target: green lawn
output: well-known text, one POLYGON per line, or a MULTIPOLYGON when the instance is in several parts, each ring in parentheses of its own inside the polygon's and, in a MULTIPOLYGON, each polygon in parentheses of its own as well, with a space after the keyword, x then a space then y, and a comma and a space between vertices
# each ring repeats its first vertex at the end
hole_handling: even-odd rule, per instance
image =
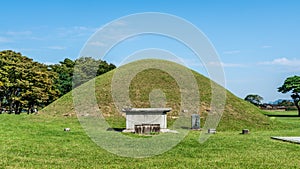
POLYGON ((279 111, 271 110, 269 111, 264 111, 264 114, 267 115, 272 115, 276 116, 277 115, 281 116, 285 115, 290 116, 294 116, 298 115, 298 112, 296 111, 279 111))
POLYGON ((298 117, 298 112, 296 111, 265 111, 264 114, 268 116, 271 120, 275 120, 280 122, 284 124, 286 126, 290 126, 292 128, 298 128, 299 123, 300 119, 300 117, 298 117))
MULTIPOLYGON (((300 136, 300 118, 296 117, 271 117, 274 121, 278 122, 278 129, 274 130, 250 131, 249 135, 238 134, 242 131, 219 132, 208 139, 205 143, 201 144, 197 141, 199 137, 199 131, 193 131, 179 144, 174 148, 167 152, 153 157, 139 159, 122 157, 110 153, 96 145, 84 132, 76 118, 72 117, 59 118, 40 115, 12 115, 2 114, 0 117, 0 160, 0 168, 299 168, 300 160, 300 145, 270 139, 270 136, 300 136), (64 127, 70 127, 72 132, 63 132, 64 127)), ((114 122, 116 126, 121 125, 114 122)), ((282 111, 280 114, 287 113, 282 111)))

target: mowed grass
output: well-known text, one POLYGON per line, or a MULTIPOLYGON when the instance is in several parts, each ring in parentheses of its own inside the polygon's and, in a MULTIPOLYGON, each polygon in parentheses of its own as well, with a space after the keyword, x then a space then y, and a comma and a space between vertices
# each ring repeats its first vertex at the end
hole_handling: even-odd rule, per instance
POLYGON ((263 114, 275 117, 278 116, 282 116, 280 117, 285 116, 297 116, 298 114, 298 112, 296 111, 281 111, 271 110, 267 110, 263 112, 265 113, 263 114))
MULTIPOLYGON (((135 158, 121 157, 110 153, 95 144, 86 134, 82 128, 76 117, 54 117, 43 115, 28 115, 24 114, 18 115, 12 115, 2 114, 0 117, 0 160, 0 168, 300 168, 300 145, 270 139, 271 136, 300 136, 300 119, 297 117, 277 117, 272 121, 278 121, 279 127, 275 130, 261 130, 257 131, 253 130, 247 135, 240 134, 241 131, 223 131, 211 136, 207 141, 202 144, 198 143, 199 131, 191 131, 183 141, 175 147, 169 151, 159 155, 151 157, 139 159, 135 158), (68 132, 62 131, 66 127, 70 127, 72 131, 68 132), (298 123, 298 125, 293 124, 298 123)), ((114 121, 114 126, 122 126, 125 121, 118 122, 114 121)))
MULTIPOLYGON (((300 168, 300 145, 272 140, 270 136, 300 136, 300 117, 268 117, 264 114, 273 112, 264 112, 227 91, 225 109, 217 129, 217 134, 211 136, 207 141, 202 144, 198 143, 200 131, 191 131, 177 146, 162 154, 146 158, 133 158, 117 156, 100 147, 90 139, 81 126, 76 116, 73 97, 72 93, 68 93, 44 109, 37 115, 14 115, 0 114, 0 168, 109 168, 300 168), (250 134, 246 135, 239 134, 243 128, 250 129, 250 134), (71 128, 71 132, 64 132, 63 128, 71 128)), ((180 91, 173 78, 164 72, 154 69, 139 72, 131 81, 129 95, 134 107, 150 107, 149 94, 156 89, 163 91, 166 97, 166 107, 172 107, 172 112, 168 116, 176 116, 180 110, 181 103, 180 96, 180 91)), ((95 78, 95 94, 98 106, 111 127, 120 129, 125 127, 125 118, 119 114, 114 105, 111 92, 111 83, 115 70, 95 78)), ((206 116, 210 113, 211 89, 212 82, 208 79, 195 72, 192 72, 198 84, 200 96, 199 105, 199 112, 204 123, 206 116)), ((90 81, 77 88, 79 94, 88 95, 90 81)), ((165 63, 178 71, 182 70, 181 66, 165 63)), ((125 136, 135 139, 149 139, 149 137, 135 137, 129 134, 125 136)), ((83 99, 78 105, 84 104, 89 100, 83 99)), ((173 121, 168 117, 168 125, 173 121)), ((92 111, 87 113, 93 116, 92 111)), ((78 112, 83 115, 87 112, 78 112)), ((147 62, 156 63, 152 60, 147 62)))
POLYGON ((272 121, 276 121, 280 123, 284 123, 282 124, 283 126, 281 127, 286 127, 288 129, 298 128, 298 127, 300 124, 299 122, 300 118, 299 116, 298 118, 298 112, 296 111, 264 111, 263 113, 268 116, 272 121))

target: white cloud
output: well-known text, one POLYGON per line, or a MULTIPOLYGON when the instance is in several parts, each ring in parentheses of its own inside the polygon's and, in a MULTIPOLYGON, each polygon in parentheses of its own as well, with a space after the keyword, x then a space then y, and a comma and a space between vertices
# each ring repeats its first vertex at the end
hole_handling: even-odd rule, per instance
POLYGON ((102 42, 98 41, 92 41, 94 42, 89 42, 89 44, 93 46, 97 46, 101 47, 106 46, 106 44, 102 42))
POLYGON ((98 30, 98 28, 94 28, 82 26, 74 26, 74 27, 70 29, 73 29, 74 31, 83 32, 94 32, 98 30))
POLYGON ((272 46, 268 45, 263 45, 265 46, 262 46, 260 47, 265 49, 266 48, 272 48, 272 46))
POLYGON ((112 23, 114 27, 115 26, 125 26, 128 24, 124 21, 121 20, 117 21, 116 21, 112 23))
POLYGON ((50 46, 45 48, 56 50, 65 50, 67 48, 63 46, 50 46))
POLYGON ((58 63, 50 62, 43 62, 43 64, 48 65, 54 65, 58 63))
POLYGON ((277 58, 271 61, 264 62, 260 62, 259 64, 268 65, 273 65, 288 66, 300 66, 300 60, 295 59, 291 59, 293 60, 284 57, 282 58, 277 58))
POLYGON ((14 42, 12 40, 4 37, 0 37, 0 43, 5 43, 14 42))
POLYGON ((57 29, 58 33, 59 36, 63 37, 70 36, 74 36, 72 37, 77 36, 75 37, 81 36, 85 36, 90 35, 99 29, 97 28, 88 27, 82 26, 72 26, 74 27, 65 28, 67 27, 59 28, 57 29))
POLYGON ((9 31, 5 33, 7 34, 5 35, 18 36, 30 35, 33 33, 30 31, 9 31))
POLYGON ((210 66, 214 66, 229 67, 245 67, 245 65, 241 64, 231 63, 217 62, 210 62, 209 64, 210 66))
POLYGON ((10 49, 11 49, 18 52, 23 52, 28 51, 26 52, 31 51, 40 51, 40 49, 26 48, 15 48, 11 47, 10 49))
POLYGON ((237 54, 241 52, 238 50, 232 50, 230 51, 224 51, 223 54, 230 54, 228 55, 233 54, 237 54))

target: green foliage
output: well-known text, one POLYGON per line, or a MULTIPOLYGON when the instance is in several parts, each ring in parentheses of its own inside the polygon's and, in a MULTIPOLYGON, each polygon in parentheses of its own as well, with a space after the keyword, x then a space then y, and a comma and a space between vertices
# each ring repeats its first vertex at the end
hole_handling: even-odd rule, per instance
POLYGON ((290 106, 294 106, 294 103, 292 101, 288 100, 283 100, 281 101, 276 105, 280 106, 284 106, 289 107, 290 106))
POLYGON ((96 60, 90 57, 83 57, 73 61, 67 58, 58 64, 48 66, 37 62, 35 62, 27 57, 13 51, 8 50, 0 52, 0 105, 1 111, 4 110, 18 114, 24 109, 27 109, 30 113, 37 107, 43 107, 51 103, 59 97, 67 93, 72 90, 73 86, 76 87, 96 76, 107 72, 115 68, 115 65, 109 64, 105 61, 100 60, 96 60), (74 70, 75 68, 75 77, 73 82, 74 70))
POLYGON ((36 62, 20 53, 9 50, 0 52, 0 113, 3 111, 9 111, 9 113, 13 113, 20 114, 25 109, 32 113, 34 109, 38 107, 43 107, 55 101, 58 97, 62 96, 72 90, 73 86, 76 87, 96 76, 107 72, 115 68, 115 65, 109 64, 105 61, 100 60, 96 60, 90 57, 83 57, 73 61, 67 58, 58 64, 50 65, 49 66, 36 62), (76 71, 74 80, 73 82, 74 70, 76 71))
POLYGON ((284 93, 291 92, 292 92, 292 94, 291 96, 294 101, 296 108, 297 106, 298 112, 298 116, 300 116, 300 104, 299 106, 300 100, 300 94, 299 96, 300 88, 300 76, 291 76, 293 77, 288 77, 284 82, 284 84, 280 87, 278 88, 278 92, 284 93))
POLYGON ((101 75, 107 72, 116 68, 116 67, 115 65, 110 63, 109 65, 106 61, 100 61, 97 72, 97 76, 101 75))
POLYGON ((58 78, 54 81, 57 87, 60 92, 60 96, 61 96, 67 93, 72 90, 73 86, 74 88, 76 87, 99 75, 103 74, 117 67, 113 64, 109 64, 105 61, 99 60, 97 60, 91 57, 82 57, 73 61, 67 58, 64 61, 54 65, 50 65, 51 69, 58 74, 58 78))
POLYGON ((21 55, 21 54, 12 51, 8 50, 0 52, 0 106, 2 110, 5 109, 18 114, 25 108, 32 112, 36 106, 42 106, 47 105, 57 98, 58 92, 54 85, 54 79, 56 78, 57 74, 54 72, 49 71, 46 65, 35 62, 33 60, 21 55))
POLYGON ((76 66, 74 68, 74 75, 73 77, 74 87, 76 87, 96 77, 96 75, 98 68, 99 62, 98 62, 94 59, 91 57, 81 57, 74 62, 76 62, 76 66))
POLYGON ((50 65, 51 70, 57 73, 59 78, 55 79, 55 83, 57 88, 60 92, 60 96, 61 96, 72 90, 72 81, 73 71, 75 63, 75 62, 67 58, 64 61, 54 65, 50 65))
POLYGON ((247 95, 244 99, 244 100, 249 102, 257 106, 261 104, 261 102, 263 99, 264 98, 260 96, 255 94, 251 94, 247 95))
POLYGON ((294 103, 293 101, 289 100, 284 100, 280 101, 277 105, 278 106, 284 106, 286 111, 290 111, 297 110, 297 108, 294 103))
POLYGON ((116 68, 116 66, 112 64, 108 64, 106 61, 98 60, 95 59, 91 57, 82 57, 80 58, 75 60, 74 74, 73 78, 73 83, 74 87, 76 87, 94 78, 99 75, 103 74, 115 68, 116 68))
POLYGON ((299 93, 300 91, 300 76, 291 76, 293 77, 288 77, 284 82, 284 84, 280 87, 278 88, 278 92, 285 93, 290 92, 295 93, 299 93))

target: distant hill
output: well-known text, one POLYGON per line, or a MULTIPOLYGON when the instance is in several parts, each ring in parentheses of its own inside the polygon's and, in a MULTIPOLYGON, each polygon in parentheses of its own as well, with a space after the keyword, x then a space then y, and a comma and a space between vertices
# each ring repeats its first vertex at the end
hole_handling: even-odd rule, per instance
POLYGON ((293 103, 293 100, 291 99, 278 99, 274 101, 270 101, 269 104, 276 105, 280 103, 285 100, 289 101, 289 102, 293 103))
MULTIPOLYGON (((161 70, 155 69, 147 69, 137 74, 132 80, 129 88, 131 101, 134 107, 150 107, 149 95, 155 88, 163 91, 166 97, 166 107, 172 107, 172 112, 168 116, 168 120, 172 122, 172 118, 177 116, 180 108, 181 100, 180 91, 177 83, 169 74, 161 70)), ((263 115, 260 109, 253 105, 235 96, 227 90, 226 92, 226 102, 225 109, 218 127, 218 130, 240 130, 245 128, 258 130, 264 128, 269 128, 272 121, 263 115)), ((95 93, 99 107, 103 113, 104 116, 111 118, 116 117, 116 119, 123 118, 115 107, 111 92, 111 85, 114 74, 119 68, 97 77, 95 78, 95 93)), ((43 115, 50 116, 62 117, 67 116, 75 117, 75 113, 73 104, 72 91, 59 99, 41 111, 43 115)), ((211 92, 211 80, 194 71, 191 71, 197 82, 199 90, 200 98, 199 102, 200 106, 199 112, 204 119, 202 119, 202 123, 210 110, 211 92)), ((172 62, 162 61, 169 66, 175 69, 187 69, 182 66, 172 62)), ((75 89, 76 90, 84 90, 85 84, 75 89)), ((146 64, 153 61, 149 60, 141 61, 146 64)), ((121 67, 126 67, 127 65, 121 67)))

